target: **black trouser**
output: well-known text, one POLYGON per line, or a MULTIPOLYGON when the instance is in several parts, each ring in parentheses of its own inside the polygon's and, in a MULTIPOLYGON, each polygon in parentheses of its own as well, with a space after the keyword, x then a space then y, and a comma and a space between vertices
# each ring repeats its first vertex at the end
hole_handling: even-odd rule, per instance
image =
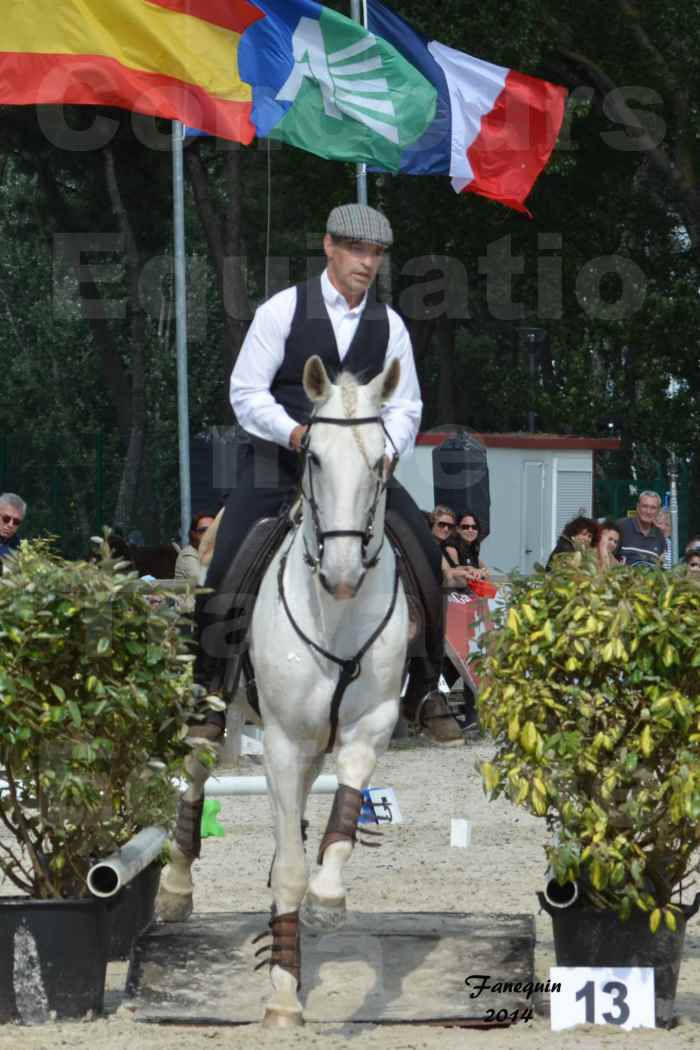
MULTIPOLYGON (((263 441, 256 441, 242 447, 238 462, 235 488, 230 494, 218 530, 214 554, 206 577, 206 586, 217 591, 249 531, 260 518, 278 515, 286 503, 291 505, 297 493, 303 458, 297 453, 263 441)), ((235 595, 199 595, 195 614, 200 642, 195 668, 195 680, 208 687, 219 668, 219 662, 230 653, 231 640, 230 633, 235 626, 230 617, 231 607, 236 605, 235 595)), ((442 583, 441 552, 423 514, 403 486, 392 477, 387 488, 387 507, 404 520, 416 537, 437 580, 442 583)), ((432 680, 439 671, 443 655, 443 617, 438 614, 433 630, 426 633, 425 644, 426 657, 422 678, 432 680)))

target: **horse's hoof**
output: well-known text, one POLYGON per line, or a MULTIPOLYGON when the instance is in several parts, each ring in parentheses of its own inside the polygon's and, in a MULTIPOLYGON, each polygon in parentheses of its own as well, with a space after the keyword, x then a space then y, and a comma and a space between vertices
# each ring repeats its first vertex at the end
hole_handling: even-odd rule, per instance
POLYGON ((308 890, 300 906, 300 920, 303 925, 312 929, 333 930, 341 927, 345 924, 347 916, 345 898, 329 899, 321 899, 308 890))
POLYGON ((193 912, 193 897, 191 893, 186 894, 174 893, 161 887, 156 900, 155 907, 156 914, 161 921, 166 923, 185 922, 193 912))
POLYGON ((263 1027, 294 1027, 303 1026, 305 1022, 301 1011, 283 1010, 275 1008, 267 1008, 264 1015, 262 1023, 263 1027))

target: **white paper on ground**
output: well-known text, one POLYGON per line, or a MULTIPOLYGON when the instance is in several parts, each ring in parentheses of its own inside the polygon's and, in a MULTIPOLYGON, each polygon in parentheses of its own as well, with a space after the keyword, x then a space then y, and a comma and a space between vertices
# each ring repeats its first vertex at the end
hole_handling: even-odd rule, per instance
POLYGON ((463 818, 451 818, 451 824, 450 843, 451 847, 468 848, 471 840, 471 822, 463 818))

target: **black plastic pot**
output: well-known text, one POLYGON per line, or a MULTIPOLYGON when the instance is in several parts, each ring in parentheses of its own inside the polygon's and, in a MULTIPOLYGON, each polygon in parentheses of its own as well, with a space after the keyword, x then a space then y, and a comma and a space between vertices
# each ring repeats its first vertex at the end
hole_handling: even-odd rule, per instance
POLYGON ((655 977, 656 1027, 667 1028, 672 1026, 675 997, 684 941, 686 923, 700 908, 700 893, 696 896, 692 904, 682 906, 676 914, 677 930, 671 931, 662 923, 655 934, 649 930, 649 915, 636 911, 627 921, 622 921, 614 911, 597 909, 579 899, 568 907, 552 907, 542 893, 537 893, 540 905, 552 918, 556 963, 561 966, 638 967, 654 967, 655 977))
POLYGON ((16 897, 0 897, 0 1023, 14 1022, 37 1024, 53 1019, 73 1019, 102 1013, 107 959, 108 921, 104 902, 90 898, 70 900, 38 900, 16 897))
POLYGON ((155 917, 155 901, 159 886, 162 867, 160 861, 154 861, 119 891, 115 897, 107 899, 107 909, 109 917, 109 936, 108 959, 128 959, 137 938, 151 926, 155 917))
POLYGON ((160 883, 163 866, 160 861, 156 860, 149 865, 139 876, 141 899, 141 908, 138 935, 145 933, 153 924, 155 920, 155 905, 160 883))

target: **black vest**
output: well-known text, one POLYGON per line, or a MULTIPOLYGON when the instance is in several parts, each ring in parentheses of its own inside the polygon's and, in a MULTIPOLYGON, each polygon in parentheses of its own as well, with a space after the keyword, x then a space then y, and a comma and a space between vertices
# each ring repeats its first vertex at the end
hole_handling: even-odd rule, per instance
POLYGON ((389 320, 386 306, 377 302, 373 290, 369 290, 365 307, 349 348, 341 363, 334 331, 323 300, 320 278, 315 278, 297 286, 297 299, 295 312, 285 346, 284 359, 274 378, 270 388, 273 396, 297 423, 306 423, 310 417, 312 406, 303 388, 303 371, 307 360, 314 355, 319 355, 332 381, 340 371, 350 371, 364 383, 381 373, 384 368, 389 339, 389 320))

